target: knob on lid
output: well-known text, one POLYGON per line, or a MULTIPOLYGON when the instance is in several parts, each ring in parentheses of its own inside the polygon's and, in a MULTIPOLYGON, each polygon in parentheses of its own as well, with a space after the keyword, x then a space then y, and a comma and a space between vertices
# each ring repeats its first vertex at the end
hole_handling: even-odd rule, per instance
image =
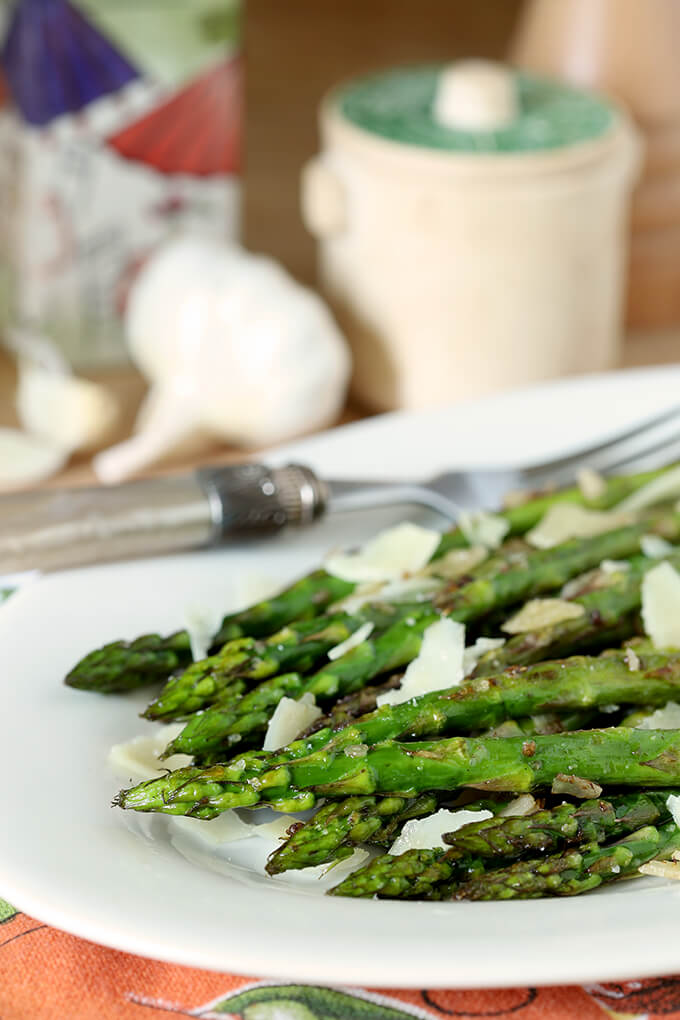
POLYGON ((465 60, 446 67, 441 71, 436 88, 432 110, 433 119, 443 126, 456 130, 479 131, 494 131, 508 126, 518 117, 520 110, 515 76, 506 66, 486 60, 465 60))

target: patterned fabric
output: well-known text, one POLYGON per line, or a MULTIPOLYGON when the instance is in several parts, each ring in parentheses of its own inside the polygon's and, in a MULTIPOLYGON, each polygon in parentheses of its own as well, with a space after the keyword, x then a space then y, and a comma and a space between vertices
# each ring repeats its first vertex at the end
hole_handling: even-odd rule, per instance
POLYGON ((461 991, 436 989, 404 990, 335 988, 280 982, 193 969, 151 960, 104 948, 38 922, 0 899, 0 1017, 4 1020, 167 1020, 169 1014, 202 1018, 233 1017, 243 1020, 443 1020, 449 1016, 467 1020, 489 1017, 512 1020, 605 1020, 609 1017, 624 1017, 639 1020, 680 1020, 680 976, 582 987, 556 987, 461 991))
POLYGON ((63 114, 77 112, 101 96, 113 93, 138 77, 138 70, 76 10, 65 0, 19 0, 15 8, 4 45, 0 56, 12 97, 26 122, 38 126, 44 126, 63 114))

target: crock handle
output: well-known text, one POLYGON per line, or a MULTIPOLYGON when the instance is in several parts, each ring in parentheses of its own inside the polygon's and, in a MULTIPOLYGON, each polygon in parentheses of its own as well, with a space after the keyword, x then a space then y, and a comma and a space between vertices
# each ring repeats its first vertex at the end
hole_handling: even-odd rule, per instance
POLYGON ((342 232, 346 226, 346 203, 343 185, 325 160, 319 157, 314 157, 303 166, 301 178, 301 208, 303 220, 308 230, 319 238, 328 237, 342 232))

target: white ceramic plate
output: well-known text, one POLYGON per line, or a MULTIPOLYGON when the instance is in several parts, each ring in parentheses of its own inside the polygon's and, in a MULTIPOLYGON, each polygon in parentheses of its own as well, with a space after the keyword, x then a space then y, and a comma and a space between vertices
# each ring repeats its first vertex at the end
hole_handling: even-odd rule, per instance
MULTIPOLYGON (((108 747, 145 731, 137 713, 145 699, 141 695, 103 698, 63 687, 62 676, 83 653, 111 639, 181 627, 186 606, 203 604, 227 610, 252 600, 263 583, 283 583, 317 564, 329 547, 364 537, 400 516, 395 510, 325 522, 313 530, 255 546, 64 572, 30 584, 0 609, 1 704, 0 893, 44 921, 100 943, 168 961, 273 978, 390 987, 483 987, 636 977, 673 971, 680 967, 678 933, 680 887, 649 878, 572 900, 469 904, 366 902, 324 897, 318 878, 296 875, 267 879, 261 867, 273 843, 258 837, 232 844, 212 855, 173 834, 168 820, 125 813, 109 806, 119 784, 106 763, 108 747)), ((329 433, 276 452, 277 460, 292 455, 329 474, 356 476, 422 475, 457 464, 511 464, 560 452, 673 403, 680 391, 680 368, 665 368, 565 382, 470 405, 424 413, 385 416, 329 433)))

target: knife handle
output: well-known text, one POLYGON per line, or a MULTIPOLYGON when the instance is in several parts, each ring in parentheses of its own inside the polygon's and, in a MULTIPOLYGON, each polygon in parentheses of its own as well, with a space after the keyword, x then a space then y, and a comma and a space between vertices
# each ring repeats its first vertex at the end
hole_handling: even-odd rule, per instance
POLYGON ((255 537, 280 530, 283 526, 309 523, 323 512, 326 502, 325 486, 310 469, 294 465, 274 469, 252 464, 203 469, 191 475, 137 481, 119 485, 61 490, 45 490, 5 496, 0 499, 0 561, 3 573, 30 569, 51 570, 111 560, 152 555, 224 543, 231 538, 255 537))

